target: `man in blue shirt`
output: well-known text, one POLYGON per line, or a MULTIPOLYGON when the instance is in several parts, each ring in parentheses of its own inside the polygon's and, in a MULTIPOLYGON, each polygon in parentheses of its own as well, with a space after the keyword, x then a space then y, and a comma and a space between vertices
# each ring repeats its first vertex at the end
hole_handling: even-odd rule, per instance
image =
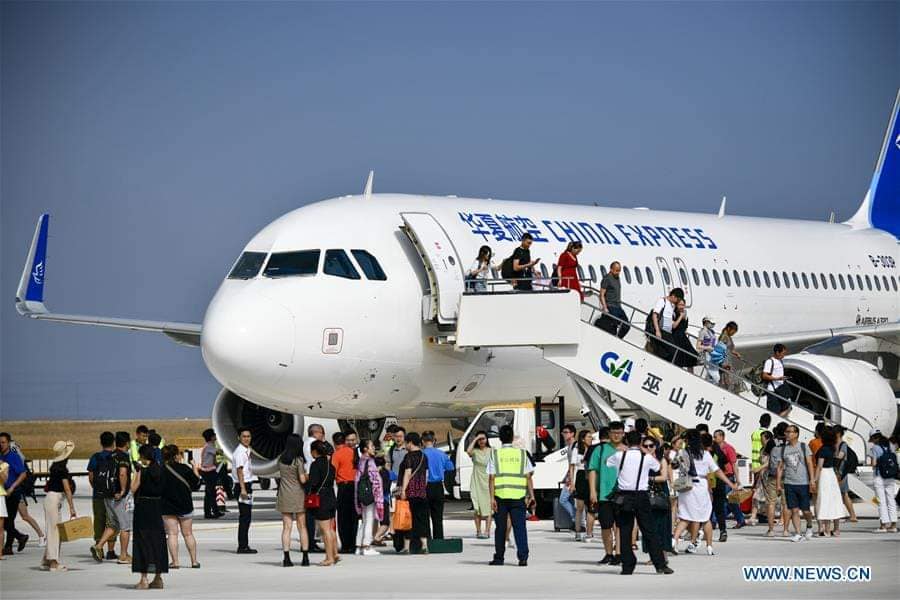
MULTIPOLYGON (((112 432, 106 431, 99 436, 101 451, 95 453, 90 457, 87 467, 89 482, 92 488, 92 502, 94 537, 95 545, 102 537, 107 524, 106 498, 98 490, 95 481, 95 475, 99 467, 107 460, 111 458, 115 451, 115 437, 112 432)), ((107 544, 106 560, 117 560, 118 556, 114 551, 116 539, 114 535, 107 544)), ((123 554, 127 555, 127 548, 123 554)))
POLYGON ((434 447, 435 435, 434 431, 425 431, 421 437, 424 445, 423 453, 427 458, 428 471, 426 497, 430 514, 432 534, 431 539, 444 539, 443 524, 444 500, 444 473, 456 471, 454 465, 446 453, 434 447))
POLYGON ((0 458, 8 464, 8 475, 5 484, 6 493, 5 500, 7 511, 7 516, 4 523, 5 537, 5 543, 2 551, 3 555, 13 555, 12 545, 14 540, 18 542, 17 549, 21 554, 30 536, 21 533, 15 529, 15 520, 18 513, 18 508, 22 498, 22 486, 27 476, 27 471, 21 456, 11 447, 11 435, 3 431, 0 435, 0 458))

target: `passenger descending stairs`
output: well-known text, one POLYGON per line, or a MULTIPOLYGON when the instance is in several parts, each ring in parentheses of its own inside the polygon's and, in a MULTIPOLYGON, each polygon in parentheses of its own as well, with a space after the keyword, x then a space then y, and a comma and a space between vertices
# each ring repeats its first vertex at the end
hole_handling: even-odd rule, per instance
MULTIPOLYGON (((582 378, 667 420, 687 428, 706 422, 711 430, 722 429, 739 454, 751 457, 751 434, 758 426, 760 416, 766 412, 765 399, 751 394, 737 395, 646 351, 635 343, 634 337, 620 339, 582 320, 577 294, 550 291, 532 294, 466 294, 461 299, 457 332, 457 346, 476 346, 533 345, 543 348, 543 358, 574 374, 576 383, 582 378), (542 319, 532 318, 536 310, 542 319)), ((842 409, 844 425, 850 429, 845 438, 860 458, 865 456, 865 433, 872 427, 864 418, 842 409)), ((800 427, 802 442, 811 439, 818 420, 813 412, 795 405, 787 419, 772 413, 772 422, 787 421, 800 427)), ((851 477, 851 490, 867 501, 875 494, 856 477, 851 477)))

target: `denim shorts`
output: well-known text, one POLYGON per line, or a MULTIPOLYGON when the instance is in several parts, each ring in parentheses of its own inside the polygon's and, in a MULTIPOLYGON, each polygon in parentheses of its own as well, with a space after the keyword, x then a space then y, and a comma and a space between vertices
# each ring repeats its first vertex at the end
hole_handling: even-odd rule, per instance
POLYGON ((784 484, 784 488, 786 500, 787 508, 792 509, 798 508, 803 511, 809 511, 811 498, 808 484, 798 485, 788 484, 784 484))

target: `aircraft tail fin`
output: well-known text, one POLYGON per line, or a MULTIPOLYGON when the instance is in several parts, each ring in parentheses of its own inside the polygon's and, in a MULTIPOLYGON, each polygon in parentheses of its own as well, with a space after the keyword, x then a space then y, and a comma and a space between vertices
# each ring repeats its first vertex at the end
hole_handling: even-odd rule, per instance
POLYGON ((16 296, 16 305, 21 313, 30 312, 46 312, 44 305, 44 289, 46 270, 46 262, 49 221, 50 215, 45 213, 40 216, 37 223, 27 258, 24 266, 16 296))
POLYGON ((858 211, 847 223, 855 226, 876 228, 889 232, 900 240, 900 114, 900 89, 897 95, 870 186, 858 211))

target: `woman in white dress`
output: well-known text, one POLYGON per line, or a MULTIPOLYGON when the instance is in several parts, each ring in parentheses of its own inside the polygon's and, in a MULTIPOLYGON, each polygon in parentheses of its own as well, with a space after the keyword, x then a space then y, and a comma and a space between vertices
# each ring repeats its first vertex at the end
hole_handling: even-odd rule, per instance
MULTIPOLYGON (((684 550, 688 553, 694 553, 698 551, 697 539, 700 525, 703 525, 706 544, 706 551, 709 556, 715 554, 712 547, 713 531, 710 521, 712 506, 707 475, 711 473, 730 487, 734 484, 722 473, 709 451, 705 450, 702 436, 699 431, 692 429, 686 432, 686 448, 679 453, 679 469, 681 474, 692 478, 693 488, 678 493, 678 507, 677 514, 679 521, 675 531, 672 548, 677 552, 677 543, 682 533, 689 528, 691 542, 684 550)), ((712 445, 712 437, 706 434, 709 438, 709 444, 712 445)))
POLYGON ((838 478, 834 468, 837 438, 835 433, 829 426, 822 431, 822 446, 816 454, 815 478, 817 485, 816 508, 816 515, 819 525, 818 536, 823 537, 827 534, 837 538, 840 534, 840 520, 849 516, 843 501, 838 478))
POLYGON ((490 275, 492 264, 491 265, 492 251, 488 245, 483 245, 480 249, 477 257, 466 273, 466 291, 473 291, 477 293, 483 293, 487 291, 487 286, 486 282, 490 275))

